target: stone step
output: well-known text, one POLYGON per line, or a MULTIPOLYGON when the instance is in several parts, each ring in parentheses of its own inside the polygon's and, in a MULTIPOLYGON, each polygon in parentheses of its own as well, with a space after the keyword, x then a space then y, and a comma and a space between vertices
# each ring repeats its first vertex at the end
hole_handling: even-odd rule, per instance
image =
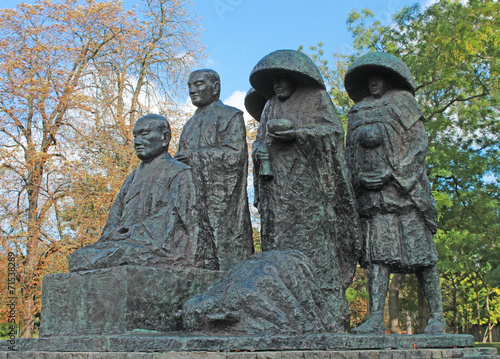
POLYGON ((426 358, 430 359, 437 358, 441 359, 448 358, 489 359, 500 359, 495 348, 480 347, 482 348, 439 349, 382 350, 324 351, 278 351, 256 352, 177 352, 155 353, 127 352, 119 352, 115 353, 107 352, 17 352, 13 351, 7 352, 0 352, 0 359, 99 359, 103 358, 108 359, 338 359, 407 359, 426 358))

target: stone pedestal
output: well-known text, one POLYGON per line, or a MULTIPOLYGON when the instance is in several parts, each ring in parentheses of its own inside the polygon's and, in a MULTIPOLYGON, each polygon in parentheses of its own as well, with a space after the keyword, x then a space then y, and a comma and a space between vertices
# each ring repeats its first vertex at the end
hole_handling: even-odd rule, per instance
POLYGON ((342 351, 337 350, 333 351, 328 350, 316 351, 287 351, 265 352, 177 352, 156 353, 124 352, 119 353, 75 352, 68 353, 34 352, 0 352, 0 359, 37 359, 41 358, 48 359, 157 359, 332 359, 336 358, 343 359, 404 359, 437 358, 441 359, 446 358, 489 359, 500 359, 495 348, 466 348, 462 349, 419 349, 397 350, 364 350, 342 351))
POLYGON ((34 339, 16 339, 14 346, 7 341, 0 341, 0 351, 13 350, 23 352, 157 352, 222 352, 299 351, 320 350, 341 351, 388 350, 437 349, 469 348, 474 346, 474 338, 470 335, 367 335, 332 334, 300 335, 295 336, 285 335, 211 335, 196 333, 171 333, 167 335, 155 334, 142 332, 123 335, 57 337, 34 339))
POLYGON ((157 268, 137 266, 122 266, 105 269, 45 276, 43 280, 42 295, 42 304, 40 338, 52 337, 125 334, 132 332, 154 331, 161 332, 170 332, 178 329, 178 321, 175 316, 187 299, 196 294, 205 290, 211 283, 219 278, 222 272, 199 269, 157 268))

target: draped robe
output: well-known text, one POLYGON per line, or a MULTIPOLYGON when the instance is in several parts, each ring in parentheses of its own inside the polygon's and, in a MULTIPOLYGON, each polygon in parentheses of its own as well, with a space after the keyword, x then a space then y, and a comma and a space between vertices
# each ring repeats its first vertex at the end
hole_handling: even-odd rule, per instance
POLYGON ((359 248, 358 219, 352 187, 349 181, 344 155, 343 128, 326 90, 300 86, 287 100, 281 101, 275 96, 269 100, 264 108, 253 150, 255 162, 258 162, 255 155, 262 147, 266 148, 269 154, 271 168, 274 177, 270 179, 259 177, 254 181, 257 185, 259 194, 258 205, 261 218, 261 234, 263 251, 296 249, 310 258, 318 281, 334 310, 337 322, 341 322, 349 315, 344 291, 350 283, 355 270, 359 248), (286 119, 292 122, 297 137, 291 141, 282 141, 274 139, 267 135, 267 123, 274 119, 286 119))
POLYGON ((404 90, 391 90, 379 99, 368 97, 353 106, 348 116, 347 145, 346 154, 360 214, 363 241, 362 262, 364 266, 370 263, 387 265, 395 272, 413 272, 419 268, 434 265, 438 259, 432 235, 437 230, 437 214, 426 173, 426 164, 425 160, 428 144, 427 136, 422 122, 423 114, 413 95, 404 90), (359 176, 388 171, 391 179, 379 190, 371 190, 362 186, 359 176))
POLYGON ((248 154, 246 140, 246 130, 242 112, 230 106, 226 106, 220 101, 215 101, 202 110, 198 109, 191 119, 185 124, 180 139, 178 153, 186 154, 189 159, 189 164, 192 168, 194 181, 200 196, 200 205, 202 209, 208 216, 215 242, 216 255, 221 270, 226 270, 235 263, 246 258, 253 253, 253 243, 247 192, 248 154))
POLYGON ((207 222, 199 212, 196 205, 198 200, 190 168, 182 163, 172 159, 169 154, 164 154, 154 159, 149 163, 143 163, 127 177, 113 205, 99 241, 89 246, 84 247, 72 253, 69 260, 70 271, 78 271, 127 265, 165 266, 170 265, 189 267, 193 266, 214 269, 213 239, 208 229, 207 222))

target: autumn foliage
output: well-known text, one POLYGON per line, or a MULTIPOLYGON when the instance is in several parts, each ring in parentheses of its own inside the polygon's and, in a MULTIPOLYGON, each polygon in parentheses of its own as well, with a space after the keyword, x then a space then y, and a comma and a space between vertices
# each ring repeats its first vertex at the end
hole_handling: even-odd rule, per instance
MULTIPOLYGON (((52 2, 47 0, 31 5, 22 4, 13 9, 0 9, 0 258, 0 295, 2 304, 7 302, 7 254, 14 253, 16 260, 16 319, 21 337, 32 337, 35 331, 35 319, 40 310, 41 279, 44 275, 67 270, 67 257, 71 251, 98 239, 110 207, 124 179, 137 163, 133 154, 131 131, 136 119, 145 113, 154 112, 163 114, 173 122, 185 120, 186 116, 174 104, 175 92, 199 57, 202 48, 198 40, 199 27, 196 19, 188 11, 184 1, 146 0, 137 11, 125 11, 119 1, 67 0, 52 2)), ((10 311, 3 304, 0 308, 1 321, 7 321, 10 311)))

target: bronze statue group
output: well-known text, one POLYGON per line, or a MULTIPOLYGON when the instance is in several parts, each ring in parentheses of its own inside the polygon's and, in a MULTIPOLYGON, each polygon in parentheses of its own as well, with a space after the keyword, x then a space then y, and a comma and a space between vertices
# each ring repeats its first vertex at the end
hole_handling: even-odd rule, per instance
POLYGON ((190 97, 197 110, 183 128, 178 151, 173 158, 167 153, 171 135, 168 121, 160 115, 147 115, 137 120, 134 129, 135 151, 142 163, 126 180, 112 208, 101 237, 96 243, 73 252, 69 261, 72 272, 128 265, 194 267, 224 271, 220 279, 184 305, 182 316, 185 330, 222 331, 249 333, 342 333, 349 314, 345 291, 352 281, 358 262, 368 271, 370 316, 366 323, 352 331, 357 334, 384 334, 384 305, 391 273, 415 273, 429 303, 430 317, 426 334, 443 334, 445 328, 436 263, 438 259, 433 240, 437 227, 437 215, 426 174, 427 137, 423 124, 423 114, 415 98, 415 83, 407 66, 397 57, 384 53, 371 53, 360 58, 351 65, 345 77, 345 89, 355 104, 349 112, 345 146, 343 128, 317 66, 303 53, 291 50, 278 50, 261 59, 250 73, 251 88, 245 100, 246 109, 260 123, 252 149, 255 205, 260 213, 262 253, 254 254, 247 190, 247 149, 245 124, 241 110, 224 105, 219 99, 221 82, 216 71, 204 69, 191 72, 188 83, 190 97))

